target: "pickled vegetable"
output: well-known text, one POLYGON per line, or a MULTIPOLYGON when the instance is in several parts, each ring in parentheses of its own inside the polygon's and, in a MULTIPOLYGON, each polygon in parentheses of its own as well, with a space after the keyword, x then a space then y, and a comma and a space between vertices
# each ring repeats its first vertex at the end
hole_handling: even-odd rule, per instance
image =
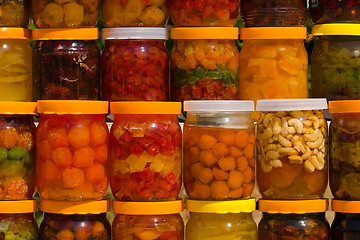
POLYGON ((1 226, 0 233, 3 239, 7 239, 28 240, 38 240, 38 228, 32 213, 23 213, 21 214, 0 214, 0 224, 1 226))
POLYGON ((309 3, 310 9, 310 13, 313 23, 319 24, 322 23, 332 23, 347 22, 351 22, 358 23, 360 15, 359 13, 360 9, 360 2, 352 0, 319 0, 317 1, 310 1, 309 3))
POLYGON ((3 27, 20 27, 25 28, 28 26, 30 13, 30 1, 26 0, 8 0, 6 1, 2 1, 0 4, 0 26, 3 27))

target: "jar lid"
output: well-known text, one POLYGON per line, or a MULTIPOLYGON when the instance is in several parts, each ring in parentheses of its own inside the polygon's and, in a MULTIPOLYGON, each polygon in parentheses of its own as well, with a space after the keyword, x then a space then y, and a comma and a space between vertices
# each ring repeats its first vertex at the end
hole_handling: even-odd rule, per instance
POLYGON ((38 100, 37 103, 37 109, 38 113, 51 114, 108 114, 108 101, 78 100, 38 100))
POLYGON ((332 205, 332 209, 334 212, 349 213, 360 213, 360 201, 353 201, 337 200, 333 199, 332 202, 331 207, 332 205))
POLYGON ((131 28, 125 28, 127 27, 123 28, 103 28, 102 31, 102 38, 103 40, 116 39, 152 39, 167 40, 168 38, 168 30, 165 28, 153 28, 155 27, 139 28, 135 27, 131 28))
POLYGON ((183 201, 181 200, 177 200, 173 201, 150 202, 131 202, 117 201, 113 201, 113 211, 118 214, 137 215, 155 215, 176 214, 181 213, 183 210, 183 201))
POLYGON ((359 24, 347 23, 332 23, 330 24, 317 24, 312 26, 312 33, 314 36, 333 35, 345 35, 360 36, 360 26, 359 24))
POLYGON ((184 101, 184 111, 205 112, 213 112, 238 111, 254 111, 254 101, 236 100, 194 100, 192 101, 184 101))
POLYGON ((99 30, 96 28, 48 28, 46 29, 36 29, 32 30, 33 41, 34 40, 94 40, 99 38, 99 30))
POLYGON ((0 39, 30 39, 31 35, 31 31, 29 29, 21 28, 3 27, 5 28, 0 28, 0 39))
POLYGON ((181 112, 181 102, 168 102, 146 101, 121 101, 119 102, 110 102, 110 113, 115 114, 180 114, 181 112))
POLYGON ((240 31, 240 39, 244 40, 253 39, 306 39, 307 35, 307 28, 305 27, 257 27, 253 28, 241 28, 240 31))
POLYGON ((256 104, 256 110, 259 111, 287 111, 308 110, 312 110, 327 109, 328 107, 326 98, 311 98, 307 99, 270 99, 258 100, 256 104))
POLYGON ((37 211, 38 207, 38 201, 36 200, 17 200, 15 201, 0 201, 0 213, 10 213, 8 214, 15 213, 32 213, 37 211))
POLYGON ((360 112, 360 100, 339 100, 337 101, 329 101, 329 112, 332 113, 355 113, 360 112))
POLYGON ((41 200, 40 203, 40 209, 44 212, 50 213, 70 215, 75 214, 98 214, 108 212, 110 209, 110 202, 109 200, 87 201, 73 202, 57 201, 45 200, 41 200))
POLYGON ((0 101, 0 114, 5 114, 9 115, 18 114, 22 115, 29 114, 33 115, 36 114, 36 109, 37 103, 35 102, 16 102, 4 101, 0 101))
POLYGON ((250 198, 250 199, 239 200, 223 201, 207 201, 187 200, 186 203, 186 208, 189 212, 206 213, 216 213, 220 214, 233 213, 242 213, 240 212, 250 213, 256 210, 256 202, 254 198, 250 198))
POLYGON ((260 199, 259 202, 259 209, 260 211, 274 214, 275 213, 288 214, 298 214, 313 213, 324 212, 329 209, 328 208, 328 200, 326 199, 304 200, 266 200, 260 199))
POLYGON ((188 27, 184 28, 172 28, 171 31, 171 38, 174 39, 235 39, 233 40, 238 39, 238 28, 236 27, 188 27))

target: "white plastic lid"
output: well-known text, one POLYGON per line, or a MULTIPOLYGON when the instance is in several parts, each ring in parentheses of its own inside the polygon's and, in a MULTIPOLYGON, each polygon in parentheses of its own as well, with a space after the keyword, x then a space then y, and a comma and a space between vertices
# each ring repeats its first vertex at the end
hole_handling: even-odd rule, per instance
POLYGON ((289 111, 306 110, 310 110, 327 109, 328 107, 326 98, 311 98, 309 99, 274 99, 258 100, 256 106, 256 111, 289 111))
POLYGON ((193 100, 191 101, 184 101, 184 111, 203 112, 219 112, 240 111, 254 111, 254 101, 236 100, 193 100))
POLYGON ((134 27, 132 28, 103 28, 102 31, 102 38, 103 40, 116 39, 142 39, 146 40, 151 39, 168 40, 168 30, 165 28, 155 28, 151 27, 143 28, 138 28, 134 27))

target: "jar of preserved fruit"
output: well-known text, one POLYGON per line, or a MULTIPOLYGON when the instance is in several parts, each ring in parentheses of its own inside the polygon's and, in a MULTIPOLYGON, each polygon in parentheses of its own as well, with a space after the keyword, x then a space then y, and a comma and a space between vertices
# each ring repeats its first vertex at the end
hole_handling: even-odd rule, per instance
POLYGON ((182 200, 174 200, 176 201, 154 202, 127 202, 113 201, 113 211, 117 214, 112 225, 112 239, 115 240, 145 239, 160 240, 164 239, 173 240, 184 240, 184 223, 180 215, 183 210, 183 204, 182 200))
POLYGON ((342 240, 355 240, 360 238, 360 201, 350 201, 336 200, 332 200, 332 209, 335 213, 335 217, 333 222, 331 226, 331 239, 342 240))
POLYGON ((238 19, 239 11, 239 0, 204 0, 206 1, 188 0, 183 1, 181 0, 167 0, 170 11, 172 21, 176 27, 233 27, 238 19))
MULTIPOLYGON (((31 101, 33 97, 32 94, 32 65, 31 48, 29 42, 30 34, 30 30, 22 28, 0 28, 0 101, 31 101)), ((7 1, 0 4, 0 10, 3 5, 11 5, 11 1, 7 1)))
POLYGON ((242 28, 240 31, 240 37, 243 41, 243 47, 240 53, 240 73, 239 77, 240 91, 240 99, 249 100, 293 98, 308 98, 308 56, 304 44, 307 32, 305 27, 258 27, 256 28, 242 28))
POLYGON ((0 27, 18 27, 25 28, 28 26, 29 22, 31 6, 31 1, 29 0, 11 0, 9 1, 2 1, 0 5, 1 16, 0 17, 0 27))
POLYGON ((242 19, 246 27, 276 26, 297 26, 301 25, 304 26, 307 20, 307 0, 281 0, 283 1, 273 0, 264 1, 260 0, 241 0, 241 13, 242 19))
POLYGON ((166 28, 104 28, 102 31, 102 37, 105 41, 105 47, 102 54, 102 83, 103 99, 109 101, 169 101, 169 55, 164 43, 168 38, 168 32, 166 28))
POLYGON ((312 199, 321 198, 325 191, 327 185, 328 173, 328 154, 327 138, 328 140, 327 124, 323 110, 327 108, 327 104, 326 99, 276 99, 274 100, 258 100, 256 110, 260 111, 260 117, 257 123, 257 134, 256 138, 257 146, 257 181, 260 192, 264 199, 312 199))
POLYGON ((40 208, 44 213, 44 218, 40 226, 39 235, 39 239, 45 240, 56 239, 80 239, 111 240, 111 227, 109 222, 106 217, 106 212, 108 212, 110 208, 110 201, 106 200, 82 202, 64 202, 41 200, 40 203, 40 208))
POLYGON ((315 43, 311 58, 312 92, 312 97, 326 97, 328 101, 334 100, 353 99, 360 99, 360 86, 358 83, 358 75, 360 75, 360 64, 357 60, 360 54, 359 52, 360 46, 360 27, 356 24, 323 24, 321 25, 314 25, 312 29, 312 34, 316 36, 315 43))
POLYGON ((37 200, 20 200, 16 201, 0 201, 0 225, 1 223, 0 233, 3 239, 15 239, 38 240, 38 227, 36 222, 34 218, 34 214, 37 210, 38 206, 37 200))
POLYGON ((182 135, 180 126, 178 122, 178 116, 181 112, 181 103, 177 102, 110 102, 110 110, 114 117, 114 121, 110 131, 110 182, 112 192, 116 200, 141 201, 152 201, 175 200, 179 194, 182 178, 182 135))
POLYGON ((36 42, 33 51, 33 92, 35 100, 100 100, 100 51, 95 40, 99 37, 98 29, 92 28, 87 29, 37 29, 33 30, 33 38, 36 42))
POLYGON ((34 23, 37 28, 65 28, 94 27, 97 23, 99 17, 100 7, 100 0, 94 0, 90 1, 80 0, 65 1, 53 0, 32 0, 32 18, 34 23))
POLYGON ((40 114, 40 121, 37 128, 36 143, 36 178, 37 190, 42 200, 67 201, 74 201, 97 200, 103 198, 108 188, 108 173, 109 169, 108 152, 108 136, 109 134, 105 119, 105 115, 108 111, 108 102, 102 101, 58 101, 44 100, 38 102, 38 111, 40 114))
POLYGON ((259 239, 289 239, 300 240, 304 239, 325 240, 330 240, 330 228, 328 223, 325 218, 325 212, 328 208, 328 200, 324 199, 308 200, 290 200, 286 201, 282 200, 265 200, 259 199, 259 210, 263 212, 263 217, 259 224, 258 229, 259 239))
POLYGON ((230 27, 226 28, 173 28, 171 31, 171 36, 175 41, 174 46, 171 52, 171 97, 173 101, 196 100, 229 100, 238 99, 239 79, 239 52, 235 42, 238 37, 238 28, 234 28, 230 27))
POLYGON ((257 232, 257 225, 252 217, 252 213, 255 209, 255 199, 251 198, 246 200, 222 201, 209 201, 187 200, 186 203, 186 208, 190 213, 190 219, 186 225, 186 239, 200 239, 204 240, 217 239, 237 239, 256 240, 258 239, 257 232))
POLYGON ((184 138, 183 142, 184 166, 184 184, 186 192, 190 199, 207 200, 220 200, 246 198, 250 197, 254 187, 255 179, 255 162, 254 158, 255 130, 254 124, 250 117, 250 113, 254 110, 254 101, 184 101, 184 110, 187 114, 183 132, 184 138))

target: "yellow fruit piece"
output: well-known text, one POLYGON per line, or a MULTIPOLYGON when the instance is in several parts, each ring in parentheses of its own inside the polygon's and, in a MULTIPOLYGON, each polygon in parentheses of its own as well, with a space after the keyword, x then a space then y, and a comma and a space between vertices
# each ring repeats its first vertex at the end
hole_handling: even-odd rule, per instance
POLYGON ((31 85, 32 84, 27 81, 21 81, 23 82, 5 83, 1 83, 0 81, 0 101, 31 101, 32 97, 32 89, 31 85))
POLYGON ((259 46, 256 48, 257 52, 257 57, 261 58, 265 58, 270 59, 275 58, 277 55, 277 51, 278 47, 276 46, 259 46))
POLYGON ((172 171, 173 171, 173 169, 176 163, 174 162, 175 161, 171 162, 167 161, 169 162, 164 163, 164 167, 163 168, 160 172, 160 174, 163 178, 164 177, 169 173, 172 171))
POLYGON ((143 171, 147 163, 147 159, 140 157, 139 157, 134 154, 132 154, 128 157, 127 157, 125 161, 128 163, 129 167, 130 173, 136 172, 140 172, 143 171))
POLYGON ((261 91, 264 99, 276 99, 283 98, 284 94, 286 94, 288 91, 286 83, 280 80, 269 80, 271 81, 266 81, 261 87, 261 91))
POLYGON ((68 3, 63 6, 64 18, 65 25, 69 27, 77 27, 81 25, 84 19, 84 8, 83 6, 78 4, 79 3, 71 2, 73 3, 68 3))
POLYGON ((153 230, 155 231, 149 231, 135 232, 135 236, 141 240, 153 240, 158 238, 162 233, 162 232, 157 231, 153 230))
POLYGON ((126 25, 130 25, 130 23, 138 19, 140 16, 145 6, 142 0, 128 0, 127 4, 126 4, 121 13, 123 17, 123 23, 126 25))
POLYGON ((267 77, 272 78, 276 78, 278 74, 277 71, 277 61, 274 59, 259 59, 260 63, 260 74, 261 78, 265 78, 267 77))
POLYGON ((125 161, 127 160, 124 160, 116 159, 112 165, 112 169, 111 169, 115 174, 119 171, 121 174, 125 174, 129 172, 129 164, 125 161))
POLYGON ((303 68, 303 64, 297 57, 293 57, 289 55, 285 55, 281 57, 279 61, 279 67, 291 75, 293 75, 295 76, 298 72, 300 70, 303 68))
POLYGON ((160 172, 164 167, 164 163, 161 161, 157 159, 157 160, 152 161, 150 165, 150 169, 154 171, 155 172, 160 172))
POLYGON ((29 75, 21 75, 15 76, 17 75, 11 76, 3 76, 1 70, 0 71, 0 83, 11 83, 27 81, 29 82, 30 78, 29 79, 29 75))
POLYGON ((58 27, 63 21, 63 15, 64 15, 62 7, 60 5, 53 3, 48 3, 44 8, 43 10, 42 17, 44 24, 48 25, 51 27, 58 27))
POLYGON ((164 12, 159 8, 156 6, 148 6, 150 7, 146 7, 139 18, 146 27, 146 25, 151 26, 157 26, 164 22, 165 16, 164 12))

